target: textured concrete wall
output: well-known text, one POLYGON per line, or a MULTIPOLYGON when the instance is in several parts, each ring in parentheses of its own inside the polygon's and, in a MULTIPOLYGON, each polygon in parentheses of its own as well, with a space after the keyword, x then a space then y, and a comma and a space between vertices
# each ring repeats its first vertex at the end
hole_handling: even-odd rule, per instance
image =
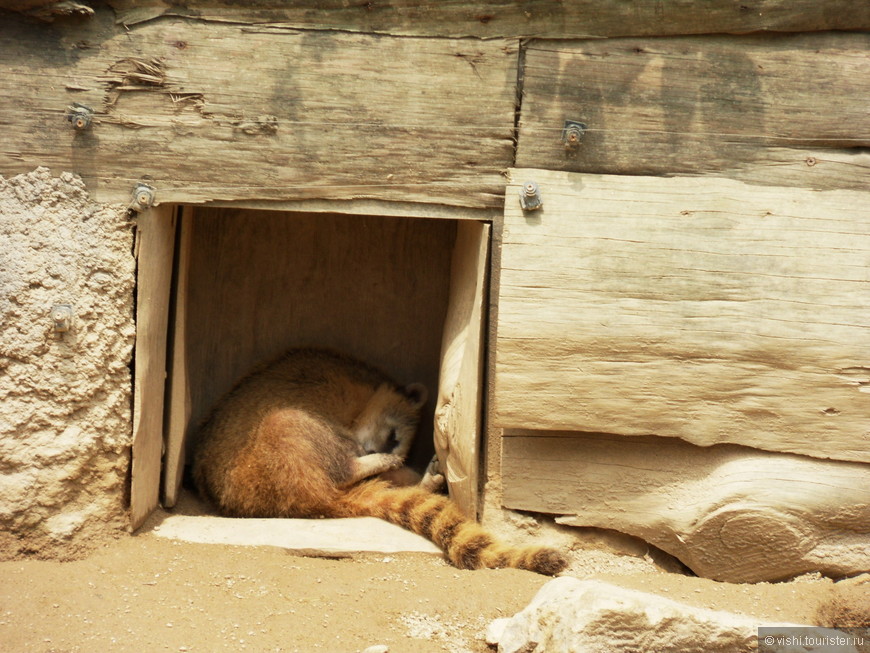
POLYGON ((133 254, 133 228, 122 205, 104 206, 91 202, 81 181, 67 172, 55 177, 45 168, 0 181, 0 558, 32 553, 41 557, 74 557, 124 529, 125 493, 132 424, 130 364, 135 333, 133 309, 135 262, 133 254), (64 334, 55 334, 51 311, 55 303, 72 306, 71 330, 64 334))

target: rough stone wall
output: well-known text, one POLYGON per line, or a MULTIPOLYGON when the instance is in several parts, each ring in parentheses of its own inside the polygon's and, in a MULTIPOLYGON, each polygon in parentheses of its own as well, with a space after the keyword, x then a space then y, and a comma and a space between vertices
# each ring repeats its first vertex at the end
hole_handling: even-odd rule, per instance
POLYGON ((82 181, 68 172, 54 178, 44 167, 30 173, 0 180, 0 558, 29 554, 41 557, 71 558, 81 554, 125 528, 125 489, 130 457, 132 421, 130 364, 135 333, 133 303, 135 279, 132 226, 123 206, 91 203, 82 181), (51 313, 54 304, 71 304, 73 315, 69 332, 56 335, 51 313))

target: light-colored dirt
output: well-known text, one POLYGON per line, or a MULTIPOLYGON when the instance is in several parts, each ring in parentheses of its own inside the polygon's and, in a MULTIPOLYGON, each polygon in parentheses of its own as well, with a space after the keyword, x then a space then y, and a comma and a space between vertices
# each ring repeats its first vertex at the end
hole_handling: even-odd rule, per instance
MULTIPOLYGON (((369 554, 340 559, 296 557, 277 547, 245 547, 172 541, 149 532, 122 538, 80 561, 59 562, 32 560, 0 562, 0 651, 73 651, 307 651, 354 652, 376 644, 387 645, 390 652, 487 651, 482 634, 491 619, 511 615, 523 608, 548 578, 516 570, 459 571, 447 565, 439 556, 424 554, 369 554)), ((808 623, 819 602, 829 597, 834 583, 826 579, 807 577, 781 584, 731 585, 656 570, 647 561, 600 551, 576 551, 575 574, 655 593, 698 606, 742 612, 766 620, 808 623)))

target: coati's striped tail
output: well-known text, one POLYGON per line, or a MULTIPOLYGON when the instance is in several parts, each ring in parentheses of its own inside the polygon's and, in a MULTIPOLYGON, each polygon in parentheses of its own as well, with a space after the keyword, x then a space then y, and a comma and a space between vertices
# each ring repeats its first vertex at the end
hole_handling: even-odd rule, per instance
POLYGON ((567 566, 567 558, 557 550, 543 546, 509 547, 499 542, 475 522, 466 518, 454 503, 445 497, 417 487, 394 487, 380 480, 370 480, 353 487, 338 501, 334 517, 375 516, 400 526, 429 539, 442 549, 450 562, 458 568, 469 569, 510 567, 524 569, 547 575, 555 575, 567 566))

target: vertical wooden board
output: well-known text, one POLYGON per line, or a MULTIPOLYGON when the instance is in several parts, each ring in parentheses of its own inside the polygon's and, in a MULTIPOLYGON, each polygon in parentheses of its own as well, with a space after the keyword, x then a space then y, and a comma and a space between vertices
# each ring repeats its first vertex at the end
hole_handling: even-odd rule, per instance
POLYGON ((487 224, 468 221, 459 223, 451 267, 450 296, 443 334, 438 394, 435 415, 435 447, 453 499, 467 515, 473 518, 477 516, 480 475, 480 447, 483 409, 484 329, 486 317, 488 257, 491 227, 487 224))
POLYGON ((586 175, 536 170, 515 170, 507 192, 499 298, 494 421, 497 427, 592 431, 631 435, 653 434, 681 438, 702 446, 723 442, 844 460, 870 462, 870 323, 866 309, 870 278, 870 194, 852 191, 814 191, 760 187, 718 178, 654 178, 586 175), (516 194, 526 178, 539 182, 544 208, 524 215, 516 194))
MULTIPOLYGON (((437 387, 442 329, 448 305, 451 256, 456 233, 456 221, 320 214, 314 215, 229 209, 195 208, 186 309, 185 351, 190 399, 190 424, 197 425, 217 399, 257 363, 270 359, 292 346, 328 346, 378 366, 401 383, 423 382, 433 396, 437 387)), ((409 462, 422 469, 434 453, 432 442, 434 402, 430 400, 409 462)))
POLYGON ((134 396, 131 495, 130 517, 132 529, 138 529, 158 503, 163 445, 163 415, 166 369, 166 344, 168 324, 168 311, 173 265, 176 220, 174 206, 162 206, 140 213, 137 220, 138 255, 134 396))
POLYGON ((176 254, 176 275, 173 285, 173 303, 174 313, 169 336, 169 366, 166 418, 165 448, 163 476, 163 506, 169 508, 175 505, 181 485, 186 457, 185 442, 190 429, 191 393, 187 354, 187 342, 188 300, 193 223, 190 207, 179 207, 179 227, 178 250, 176 254))
POLYGON ((758 183, 826 188, 865 188, 868 156, 859 149, 870 145, 870 114, 863 100, 870 92, 870 33, 820 33, 814 34, 749 36, 713 36, 660 39, 621 39, 566 42, 532 41, 525 53, 523 72, 523 93, 516 166, 612 174, 719 174, 758 183), (588 128, 577 148, 567 151, 561 135, 566 119, 584 123, 588 128))
POLYGON ((517 44, 509 41, 408 38, 329 32, 299 32, 271 26, 214 23, 168 18, 127 29, 108 29, 103 14, 77 31, 32 24, 14 17, 0 22, 0 118, 7 157, 0 157, 0 174, 16 173, 42 165, 79 174, 97 201, 128 201, 134 184, 147 175, 161 202, 196 203, 217 200, 371 199, 477 207, 499 206, 503 182, 501 171, 512 162, 516 88, 517 44), (64 116, 75 101, 95 110, 90 128, 76 132, 64 116))

